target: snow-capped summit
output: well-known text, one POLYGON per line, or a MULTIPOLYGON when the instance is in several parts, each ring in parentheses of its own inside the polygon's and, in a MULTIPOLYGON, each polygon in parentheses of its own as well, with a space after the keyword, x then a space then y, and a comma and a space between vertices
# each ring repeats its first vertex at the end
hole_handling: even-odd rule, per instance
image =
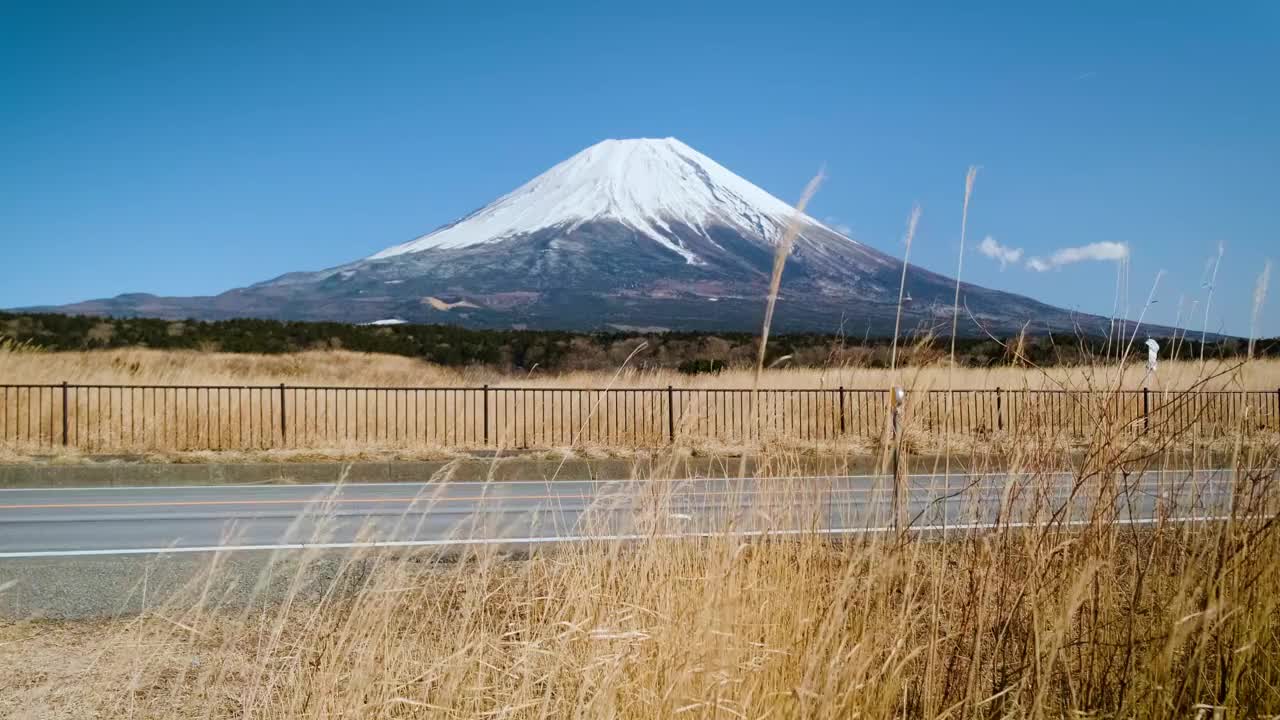
MULTIPOLYGON (((461 219, 411 241, 378 252, 369 259, 381 259, 433 249, 461 248, 555 228, 571 231, 586 222, 609 221, 618 222, 696 265, 703 261, 675 226, 689 227, 710 240, 709 228, 714 225, 738 229, 772 244, 795 215, 792 207, 674 137, 659 139, 609 139, 590 146, 494 202, 461 219)), ((822 227, 820 223, 806 216, 807 225, 822 227)))

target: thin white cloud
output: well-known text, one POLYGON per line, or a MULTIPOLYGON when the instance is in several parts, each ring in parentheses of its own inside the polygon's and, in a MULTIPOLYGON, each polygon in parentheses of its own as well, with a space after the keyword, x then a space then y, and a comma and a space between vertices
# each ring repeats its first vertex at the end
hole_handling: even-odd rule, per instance
POLYGON ((999 262, 1002 272, 1009 263, 1018 263, 1022 258, 1024 253, 1023 249, 1004 246, 989 235, 982 240, 977 249, 982 254, 999 262))
POLYGON ((1067 265, 1087 261, 1120 261, 1129 258, 1129 247, 1126 243, 1106 242, 1098 242, 1082 246, 1059 249, 1047 258, 1033 257, 1027 261, 1026 267, 1037 272, 1041 272, 1067 265))

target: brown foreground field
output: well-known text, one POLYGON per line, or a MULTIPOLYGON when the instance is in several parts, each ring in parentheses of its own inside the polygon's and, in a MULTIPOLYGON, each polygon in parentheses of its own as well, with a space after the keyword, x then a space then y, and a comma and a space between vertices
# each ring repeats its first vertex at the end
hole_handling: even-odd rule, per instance
MULTIPOLYGON (((306 592, 308 568, 322 560, 320 551, 280 557, 260 572, 258 588, 280 575, 288 577, 285 597, 238 603, 217 556, 190 586, 137 617, 63 622, 33 620, 0 626, 0 715, 13 718, 809 718, 1272 717, 1280 712, 1280 504, 1273 449, 1268 455, 1241 456, 1229 520, 1184 525, 1159 518, 1147 526, 1124 525, 1105 509, 1088 517, 1045 516, 1026 526, 1015 513, 981 533, 869 535, 838 540, 816 531, 788 537, 742 537, 729 527, 709 538, 664 539, 664 501, 655 495, 648 519, 654 538, 631 543, 589 542, 516 558, 477 548, 457 557, 353 551, 340 557, 340 572, 317 592, 306 592)), ((1135 489, 1104 480, 1114 468, 1103 467, 1070 491, 1096 494, 1103 509, 1123 502, 1135 489)), ((1046 479, 1029 463, 1027 480, 1005 493, 1048 491, 1046 479)), ((138 565, 138 592, 145 592, 144 570, 138 565)))
MULTIPOLYGON (((1142 444, 1130 425, 1099 412, 1083 440, 1066 440, 1063 426, 1030 424, 1009 441, 1018 478, 1000 490, 1000 520, 970 532, 883 532, 837 537, 792 518, 776 527, 813 527, 798 534, 743 536, 730 524, 704 537, 670 537, 673 519, 659 482, 641 499, 644 540, 583 542, 513 558, 480 544, 450 557, 416 552, 340 551, 337 573, 315 591, 310 569, 334 557, 314 550, 276 556, 250 584, 249 601, 216 554, 200 577, 174 596, 151 599, 140 616, 80 621, 23 620, 0 625, 0 715, 18 718, 815 718, 1272 717, 1280 713, 1280 498, 1276 434, 1224 437, 1235 470, 1229 506, 1198 522, 1175 522, 1164 510, 1140 524, 1124 524, 1118 512, 1144 490, 1127 482, 1133 472, 1156 467, 1183 439, 1176 433, 1142 444), (1076 479, 1069 489, 1051 485, 1052 455, 1072 442, 1084 443, 1076 479), (1050 511, 1047 497, 1091 497, 1094 510, 1081 517, 1050 511), (284 596, 258 592, 285 578, 284 596)), ((512 378, 446 372, 407 360, 328 353, 281 357, 125 352, 0 357, 5 377, 27 382, 413 384, 750 383, 746 373, 693 377, 639 374, 512 378)), ((1067 382, 1106 397, 1107 371, 1033 370, 955 371, 955 386, 1067 382)), ((890 383, 889 375, 844 370, 766 372, 768 385, 890 383)), ((1258 363, 1224 371, 1209 382, 1240 388, 1275 384, 1277 365, 1258 363)), ((771 473, 785 492, 794 449, 771 443, 771 473)), ((1219 371, 1175 365, 1160 377, 1188 388, 1219 371)), ((904 370, 907 386, 946 382, 946 369, 904 370)), ((757 509, 764 521, 804 509, 797 501, 757 509)), ((146 560, 139 561, 137 592, 146 592, 146 560)), ((0 601, 10 588, 0 565, 0 601)), ((909 425, 905 449, 918 445, 909 425)))
MULTIPOLYGON (((753 372, 750 368, 730 369, 714 374, 690 375, 668 370, 641 370, 627 365, 625 356, 618 358, 619 371, 549 374, 537 370, 512 376, 485 369, 451 369, 400 356, 327 351, 274 355, 161 351, 141 349, 77 352, 13 352, 0 348, 0 376, 5 383, 51 384, 210 385, 303 385, 393 387, 477 387, 486 383, 498 387, 592 388, 665 387, 712 389, 752 387, 753 372)), ((895 384, 917 389, 1141 389, 1145 383, 1155 391, 1180 391, 1188 389, 1274 391, 1280 388, 1280 360, 1184 362, 1163 362, 1154 378, 1147 378, 1143 357, 1136 348, 1122 372, 1115 370, 1114 363, 1093 366, 1036 368, 1002 366, 987 368, 948 368, 935 364, 891 370, 848 366, 824 368, 771 368, 762 374, 760 388, 829 389, 886 389, 895 384)))

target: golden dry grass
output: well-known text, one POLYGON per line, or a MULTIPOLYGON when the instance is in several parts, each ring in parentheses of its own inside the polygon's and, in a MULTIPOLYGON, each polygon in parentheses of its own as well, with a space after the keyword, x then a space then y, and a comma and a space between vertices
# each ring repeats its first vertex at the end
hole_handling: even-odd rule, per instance
MULTIPOLYGON (((360 549, 340 557, 344 571, 319 598, 301 593, 318 552, 272 564, 262 575, 285 574, 296 592, 243 605, 222 602, 228 581, 215 563, 185 591, 138 617, 105 621, 8 623, 0 631, 0 711, 15 717, 192 718, 778 718, 830 717, 1023 718, 1068 717, 1268 717, 1280 710, 1280 514, 1276 438, 1266 434, 1247 448, 1234 437, 1236 478, 1229 520, 1186 525, 1160 519, 1142 526, 1120 524, 1114 511, 1138 500, 1143 491, 1116 478, 1162 464, 1178 438, 1139 447, 1130 427, 1101 412, 1086 440, 1078 481, 1066 490, 1050 484, 1064 430, 1051 424, 1031 424, 1014 442, 1011 462, 1022 480, 1007 485, 998 501, 1010 509, 989 531, 950 536, 885 533, 838 541, 818 532, 770 539, 737 535, 731 523, 709 538, 584 542, 514 561, 482 547, 448 561, 422 553, 376 554, 360 549), (1016 514, 1013 499, 1063 495, 1093 494, 1097 510, 1082 518, 1016 514)), ((645 495, 640 526, 663 531, 670 516, 660 495, 645 495)), ((774 447, 768 473, 786 476, 795 456, 774 447)), ((919 445, 909 418, 906 450, 919 445)), ((1087 377, 1085 387, 1106 387, 1106 378, 1087 377)), ((265 365, 299 358, 254 358, 265 365)), ((360 356, 321 356, 357 364, 360 356)))
MULTIPOLYGON (((289 383, 297 385, 451 387, 488 385, 507 387, 611 387, 750 388, 752 369, 731 369, 718 374, 688 375, 672 371, 623 369, 618 372, 591 372, 504 374, 481 368, 449 369, 406 357, 333 351, 270 355, 132 349, 124 350, 49 353, 0 351, 0 378, 9 383, 152 384, 224 385, 289 383)), ((1141 388, 1146 371, 1141 362, 1130 362, 1121 374, 1111 366, 1033 368, 1002 366, 987 368, 955 368, 952 388, 965 389, 1141 388)), ((761 374, 760 388, 834 388, 885 389, 896 383, 917 389, 946 388, 947 368, 935 364, 898 370, 851 367, 770 369, 761 374)), ((1157 390, 1187 390, 1209 380, 1204 389, 1280 390, 1280 359, 1255 360, 1237 369, 1223 361, 1163 363, 1150 386, 1157 390)))
MULTIPOLYGON (((293 594, 247 607, 221 604, 224 581, 214 565, 185 592, 135 618, 101 621, 15 623, 0 628, 0 713, 16 718, 624 718, 991 717, 1271 717, 1280 709, 1280 551, 1273 453, 1241 462, 1234 522, 1187 526, 1164 522, 1135 530, 1105 511, 1070 529, 1049 518, 1033 528, 1011 525, 938 543, 925 536, 871 536, 839 543, 817 534, 771 540, 720 534, 713 538, 571 545, 515 562, 483 549, 448 562, 426 555, 373 555, 361 550, 345 556, 345 570, 320 600, 293 594)), ((316 553, 300 564, 262 571, 293 573, 296 591, 316 553)), ((1047 489, 1047 479, 1029 464, 1025 490, 1047 489)), ((1099 498, 1129 497, 1124 487, 1102 484, 1099 498)))
MULTIPOLYGON (((1132 390, 1146 374, 1140 366, 1117 372, 1102 367, 1037 370, 1023 368, 955 369, 956 388, 1003 389, 1003 395, 945 391, 949 372, 936 365, 890 371, 859 368, 741 371, 696 376, 622 368, 618 373, 535 374, 515 377, 478 369, 451 370, 401 357, 323 351, 280 356, 130 350, 77 353, 0 352, 0 376, 10 383, 259 386, 257 390, 79 389, 68 396, 68 451, 93 453, 287 449, 354 452, 362 449, 441 452, 462 449, 570 448, 582 452, 612 452, 668 446, 673 428, 677 446, 704 453, 759 451, 765 448, 818 452, 876 451, 887 425, 887 388, 896 381, 909 389, 906 430, 918 447, 932 446, 948 436, 962 445, 1008 442, 1032 427, 1055 425, 1062 442, 1081 445, 1106 422, 1127 424, 1129 430, 1204 442, 1280 428, 1280 396, 1264 388, 1280 380, 1280 361, 1257 361, 1243 365, 1171 363, 1161 368, 1146 410, 1140 393, 1114 394, 1117 388, 1132 390), (491 387, 489 394, 433 391, 355 392, 337 387, 473 388, 491 387), (824 393, 724 393, 758 383, 763 391, 785 388, 829 391, 824 393), (601 391, 674 386, 676 394, 601 391), (1245 398, 1208 394, 1209 390, 1252 390, 1245 398), (281 394, 268 386, 288 385, 281 417, 281 394), (837 395, 835 388, 872 390, 837 395), (1045 389, 1075 391, 1069 395, 1044 393, 1045 389), (593 392, 556 392, 568 388, 586 388, 593 392), (305 390, 304 386, 329 386, 332 390, 305 390)), ((60 390, 0 390, 0 444, 10 456, 63 450, 60 390)))

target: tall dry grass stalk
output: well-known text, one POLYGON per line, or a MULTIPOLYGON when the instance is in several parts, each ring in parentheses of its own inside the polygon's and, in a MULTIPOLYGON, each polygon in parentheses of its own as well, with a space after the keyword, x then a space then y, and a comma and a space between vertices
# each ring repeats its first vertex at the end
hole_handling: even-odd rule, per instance
POLYGON ((1211 304, 1214 292, 1216 288, 1216 279, 1222 258, 1225 251, 1225 246, 1223 242, 1219 241, 1216 255, 1212 260, 1212 269, 1208 276, 1207 290, 1202 327, 1200 361, 1204 360, 1205 347, 1211 304))
MULTIPOLYGON (((956 345, 959 311, 959 301, 967 227, 968 213, 978 169, 976 165, 968 168, 965 179, 960 239, 960 247, 958 255, 953 304, 947 379, 947 414, 954 412, 954 370, 956 363, 956 345)), ((944 433, 943 450, 945 467, 944 472, 949 478, 951 471, 951 425, 947 423, 944 433)))
POLYGON ((895 324, 891 351, 890 368, 891 373, 897 369, 897 351, 901 326, 901 317, 905 294, 905 282, 909 263, 910 251, 922 211, 918 203, 913 206, 909 216, 904 241, 905 246, 900 286, 895 316, 895 324))
POLYGON ((1250 333, 1247 357, 1252 361, 1258 332, 1258 319, 1265 301, 1271 269, 1271 262, 1268 258, 1264 263, 1263 269, 1256 283, 1252 300, 1250 327, 1250 333))
POLYGON ((959 299, 967 230, 967 220, 969 208, 978 170, 978 166, 970 166, 966 174, 965 180, 960 239, 954 297, 953 302, 950 355, 951 365, 955 365, 955 343, 957 335, 959 311, 959 299))
POLYGON ((802 225, 805 209, 825 177, 824 170, 820 170, 807 184, 795 206, 794 212, 775 249, 770 281, 755 368, 754 386, 758 385, 758 379, 763 370, 767 349, 768 341, 784 268, 802 225))
POLYGON ((1116 381, 1113 386, 1117 392, 1124 377, 1124 369, 1128 364, 1129 357, 1143 323, 1147 311, 1155 301, 1155 295, 1165 271, 1159 270, 1154 280, 1149 295, 1129 336, 1125 341, 1123 351, 1119 356, 1116 373, 1116 381))
MULTIPOLYGON (((825 168, 822 168, 806 185, 795 207, 792 215, 775 250, 765 310, 751 385, 751 395, 749 421, 752 427, 757 423, 758 403, 757 393, 759 389, 761 376, 765 368, 765 361, 769 337, 784 268, 803 223, 805 209, 825 177, 825 168)), ((740 463, 739 474, 745 469, 745 454, 740 463)))

